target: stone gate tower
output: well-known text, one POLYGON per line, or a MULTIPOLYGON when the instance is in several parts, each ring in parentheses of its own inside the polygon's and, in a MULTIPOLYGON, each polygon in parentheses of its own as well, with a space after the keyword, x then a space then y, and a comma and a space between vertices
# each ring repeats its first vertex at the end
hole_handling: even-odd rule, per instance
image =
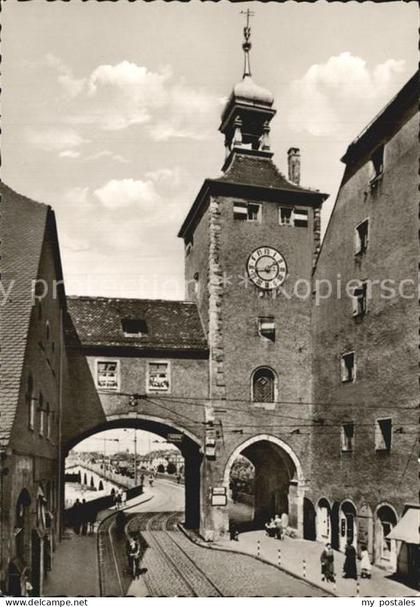
MULTIPOLYGON (((272 93, 253 82, 249 63, 250 29, 246 26, 244 43, 245 67, 242 80, 235 85, 223 111, 219 129, 225 137, 226 156, 220 178, 205 180, 179 232, 185 243, 185 271, 187 298, 196 302, 208 338, 210 354, 210 384, 209 393, 212 410, 208 411, 208 422, 217 428, 215 461, 208 465, 204 504, 209 500, 209 488, 226 484, 226 461, 237 446, 262 435, 277 438, 304 460, 308 457, 309 435, 304 440, 300 426, 310 413, 309 407, 299 405, 311 402, 311 348, 310 337, 311 279, 314 257, 319 247, 320 231, 320 207, 327 196, 317 191, 303 188, 283 176, 273 162, 269 139, 270 123, 276 112, 272 93)), ((286 455, 276 454, 257 441, 246 453, 256 467, 255 518, 262 519, 277 509, 286 510, 295 470, 286 455)), ((208 507, 208 521, 202 526, 214 529, 226 528, 226 513, 221 509, 208 507)))

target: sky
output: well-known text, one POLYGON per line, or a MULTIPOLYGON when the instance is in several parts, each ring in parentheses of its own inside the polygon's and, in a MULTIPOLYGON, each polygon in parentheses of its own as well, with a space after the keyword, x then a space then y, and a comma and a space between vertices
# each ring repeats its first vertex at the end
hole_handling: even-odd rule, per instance
POLYGON ((2 62, 3 73, 2 178, 11 188, 34 199, 51 204, 56 213, 67 294, 183 299, 183 244, 176 234, 205 177, 218 177, 224 158, 223 136, 218 132, 221 110, 235 83, 242 78, 243 57, 241 48, 244 8, 253 9, 251 65, 254 80, 274 93, 277 114, 272 122, 271 138, 275 161, 282 172, 286 172, 286 150, 293 145, 302 149, 302 184, 331 194, 322 214, 324 231, 344 168, 340 159, 351 141, 414 73, 417 67, 418 13, 417 2, 308 3, 208 2, 52 2, 34 0, 3 3, 2 62))
POLYGON ((177 449, 177 447, 171 443, 167 443, 165 439, 148 431, 121 428, 121 429, 108 430, 97 434, 82 441, 75 446, 74 450, 78 452, 97 452, 104 453, 108 455, 115 453, 128 451, 134 454, 134 434, 136 431, 137 437, 137 444, 136 448, 138 454, 145 454, 151 451, 160 450, 177 449))

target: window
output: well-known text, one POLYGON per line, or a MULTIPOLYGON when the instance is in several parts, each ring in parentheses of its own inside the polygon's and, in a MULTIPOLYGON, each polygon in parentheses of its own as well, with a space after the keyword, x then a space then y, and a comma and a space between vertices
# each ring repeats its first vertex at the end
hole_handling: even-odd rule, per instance
POLYGON ((370 181, 371 187, 375 187, 380 178, 382 177, 384 169, 384 145, 380 145, 373 153, 370 159, 370 172, 371 176, 370 181))
POLYGON ((275 321, 273 317, 262 317, 258 319, 258 330, 260 335, 265 338, 273 342, 275 341, 275 336, 276 330, 275 321))
POLYGON ((376 420, 375 431, 375 451, 391 451, 392 433, 392 419, 390 418, 376 420))
POLYGON ((45 415, 43 397, 42 393, 39 393, 38 407, 39 413, 40 411, 39 430, 39 434, 40 436, 44 436, 44 431, 45 415))
POLYGON ((148 362, 147 387, 147 392, 170 392, 170 373, 169 362, 148 362))
POLYGON ((35 416, 35 400, 33 392, 34 392, 33 381, 32 376, 29 376, 27 383, 27 391, 26 395, 28 407, 28 425, 31 430, 35 429, 34 428, 35 416))
POLYGON ((352 301, 353 311, 353 316, 362 316, 366 314, 367 310, 368 297, 367 290, 367 282, 363 282, 359 287, 354 288, 353 293, 352 301))
POLYGON ((196 272, 193 277, 194 281, 194 293, 196 298, 198 299, 200 296, 200 287, 199 274, 200 273, 196 272))
POLYGON ((190 241, 186 242, 185 249, 185 253, 187 257, 191 252, 193 247, 193 240, 191 239, 190 241))
POLYGON ((125 336, 142 336, 148 334, 147 322, 143 319, 122 319, 121 323, 123 331, 125 336))
POLYGON ((46 425, 46 435, 47 439, 51 439, 51 411, 49 403, 47 401, 45 409, 46 425))
POLYGON ((293 212, 293 225, 296 227, 305 227, 305 229, 308 225, 308 211, 307 209, 303 209, 295 208, 293 212))
POLYGON ((282 225, 293 225, 292 215, 293 211, 293 208, 289 207, 279 207, 279 224, 282 225))
POLYGON ((308 210, 301 208, 283 207, 279 207, 279 224, 284 226, 307 227, 308 225, 308 210))
POLYGON ((96 384, 99 389, 110 390, 119 390, 119 361, 108 361, 100 360, 96 362, 96 384))
POLYGON ((342 382, 353 382, 356 376, 355 356, 355 352, 351 352, 342 355, 341 360, 341 376, 342 382))
POLYGON ((369 221, 370 220, 366 219, 358 225, 355 229, 355 253, 356 255, 365 253, 368 247, 369 233, 369 221))
POLYGON ((353 451, 354 435, 354 422, 343 423, 341 430, 341 450, 344 451, 349 452, 353 451))
POLYGON ((260 222, 261 220, 261 205, 254 203, 246 203, 236 202, 234 204, 233 211, 234 219, 245 221, 260 222))
POLYGON ((260 368, 254 372, 252 380, 252 396, 254 402, 269 403, 273 403, 275 399, 275 376, 273 371, 268 368, 260 368))

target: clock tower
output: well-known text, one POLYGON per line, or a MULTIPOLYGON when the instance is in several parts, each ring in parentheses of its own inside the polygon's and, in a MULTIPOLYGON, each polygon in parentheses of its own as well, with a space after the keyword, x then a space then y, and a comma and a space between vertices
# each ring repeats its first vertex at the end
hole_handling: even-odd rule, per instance
MULTIPOLYGON (((209 343, 209 400, 213 405, 213 416, 223 431, 223 449, 229 451, 230 435, 242 433, 243 439, 255 434, 278 436, 294 449, 290 420, 303 419, 312 412, 298 403, 310 403, 312 399, 311 358, 311 285, 313 264, 320 245, 320 208, 327 196, 317 191, 299 186, 299 150, 293 147, 288 153, 294 164, 288 180, 275 166, 269 140, 271 120, 276 114, 272 93, 254 82, 249 65, 250 29, 248 23, 244 30, 244 71, 242 80, 235 85, 223 111, 219 129, 224 136, 226 153, 221 177, 205 180, 179 232, 185 243, 186 298, 197 304, 209 343)), ((269 478, 268 471, 256 496, 256 516, 259 508, 261 518, 268 515, 268 501, 287 497, 272 498, 278 487, 289 485, 291 479, 269 478)), ((308 442, 298 439, 296 447, 304 460, 308 455, 308 442)), ((222 463, 214 468, 212 485, 222 483, 222 463)))

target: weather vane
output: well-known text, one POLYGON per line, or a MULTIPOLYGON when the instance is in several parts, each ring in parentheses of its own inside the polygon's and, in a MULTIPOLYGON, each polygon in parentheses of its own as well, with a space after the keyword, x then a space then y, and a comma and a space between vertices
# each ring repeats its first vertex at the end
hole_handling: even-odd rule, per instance
POLYGON ((250 39, 251 34, 250 21, 250 17, 254 16, 254 12, 253 12, 248 9, 245 11, 241 11, 241 15, 242 14, 246 15, 246 24, 244 28, 244 41, 242 45, 244 52, 244 70, 243 77, 247 76, 251 76, 250 61, 249 52, 252 46, 250 39))

